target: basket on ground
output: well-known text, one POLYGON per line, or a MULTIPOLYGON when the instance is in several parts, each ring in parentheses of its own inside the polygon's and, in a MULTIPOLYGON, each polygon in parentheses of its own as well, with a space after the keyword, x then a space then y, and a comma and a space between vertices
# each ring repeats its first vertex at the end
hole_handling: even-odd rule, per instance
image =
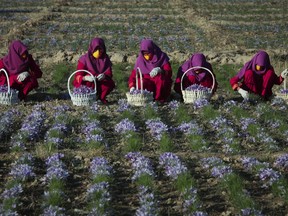
POLYGON ((80 106, 88 106, 94 101, 96 101, 96 95, 97 89, 95 76, 94 78, 93 74, 86 70, 76 70, 78 71, 73 72, 68 79, 68 81, 67 85, 68 91, 72 101, 73 105, 80 106), (73 76, 76 73, 81 71, 83 71, 89 74, 93 77, 94 85, 95 83, 94 91, 87 93, 77 93, 71 92, 70 85, 70 80, 73 76))
POLYGON ((276 97, 278 97, 284 99, 287 103, 288 101, 288 89, 286 88, 287 86, 287 78, 285 78, 284 81, 284 87, 281 91, 276 93, 276 97))
POLYGON ((137 106, 143 106, 148 103, 152 101, 153 101, 153 92, 148 92, 147 90, 143 90, 143 81, 142 74, 139 67, 138 69, 137 67, 136 74, 136 90, 133 92, 127 92, 126 94, 127 98, 127 102, 132 105, 137 106), (138 82, 138 73, 140 77, 140 88, 142 89, 139 89, 138 82))
POLYGON ((18 103, 20 101, 18 97, 18 90, 10 88, 10 84, 8 75, 5 69, 1 69, 0 72, 4 72, 5 75, 7 80, 7 91, 1 91, 0 94, 0 104, 10 105, 18 103))
POLYGON ((214 87, 215 85, 215 78, 213 73, 208 69, 204 67, 196 66, 191 68, 190 68, 186 71, 183 74, 181 78, 181 90, 184 102, 185 104, 194 103, 196 100, 201 99, 205 99, 210 100, 212 96, 214 87), (213 83, 211 88, 200 89, 184 90, 183 87, 183 80, 185 75, 190 71, 196 69, 203 69, 209 72, 212 76, 213 83))

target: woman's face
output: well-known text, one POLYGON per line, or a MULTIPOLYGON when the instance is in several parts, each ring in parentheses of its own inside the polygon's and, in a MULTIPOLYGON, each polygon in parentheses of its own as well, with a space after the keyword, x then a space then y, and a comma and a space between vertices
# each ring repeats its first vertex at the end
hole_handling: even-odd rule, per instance
POLYGON ((142 52, 143 56, 147 61, 152 60, 153 56, 153 54, 152 53, 147 51, 144 51, 142 52))
POLYGON ((95 51, 93 53, 93 57, 97 59, 101 57, 104 51, 103 50, 101 47, 96 47, 95 51))

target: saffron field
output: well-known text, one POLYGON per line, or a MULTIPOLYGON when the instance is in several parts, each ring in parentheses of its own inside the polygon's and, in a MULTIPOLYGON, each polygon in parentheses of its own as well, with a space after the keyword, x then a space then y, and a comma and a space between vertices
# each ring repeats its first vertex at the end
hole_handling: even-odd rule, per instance
MULTIPOLYGON (((287 2, 283 0, 278 1, 208 0, 145 1, 123 0, 93 1, 51 0, 47 1, 23 0, 8 1, 1 0, 0 20, 1 56, 6 54, 8 40, 21 39, 28 45, 33 56, 39 63, 44 74, 38 90, 31 93, 26 101, 12 106, 0 105, 0 215, 196 215, 287 215, 288 191, 288 156, 287 152, 288 136, 288 104, 280 98, 264 101, 257 99, 247 102, 229 88, 229 80, 252 55, 259 49, 265 49, 271 56, 271 62, 278 74, 287 66, 288 16, 286 12, 287 2), (173 91, 169 102, 164 104, 150 103, 144 107, 132 107, 126 101, 127 80, 137 53, 139 41, 146 37, 152 38, 171 57, 174 78, 183 58, 194 52, 203 52, 212 63, 220 87, 210 101, 200 100, 192 104, 183 104, 173 91), (91 39, 96 36, 104 37, 108 54, 114 57, 118 54, 124 55, 120 60, 114 58, 113 73, 117 86, 108 98, 110 104, 104 105, 96 101, 89 107, 73 106, 66 87, 68 76, 76 69, 77 58, 85 52, 91 39), (62 79, 53 87, 55 76, 62 79)), ((284 86, 274 86, 273 91, 278 93, 284 86)))

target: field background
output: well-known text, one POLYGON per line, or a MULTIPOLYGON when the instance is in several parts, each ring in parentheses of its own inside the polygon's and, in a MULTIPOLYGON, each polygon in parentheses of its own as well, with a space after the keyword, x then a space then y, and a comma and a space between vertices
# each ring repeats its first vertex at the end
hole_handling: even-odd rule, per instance
MULTIPOLYGON (((48 116, 41 132, 36 140, 26 142, 26 152, 30 152, 36 159, 35 169, 36 177, 26 183, 16 211, 21 215, 41 215, 43 211, 45 185, 42 180, 45 173, 45 159, 51 154, 38 147, 45 144, 45 134, 53 124, 55 107, 66 105, 71 109, 66 113, 68 119, 75 123, 59 152, 65 153, 65 163, 69 171, 69 179, 66 185, 64 208, 67 215, 87 215, 86 189, 91 183, 89 175, 89 163, 94 156, 105 156, 112 166, 114 171, 111 189, 112 199, 110 205, 116 215, 133 215, 138 205, 136 185, 131 181, 131 171, 125 159, 125 144, 114 130, 115 125, 120 121, 122 115, 118 111, 118 100, 125 97, 127 89, 127 79, 137 56, 140 41, 144 38, 152 38, 171 59, 174 78, 179 67, 193 52, 203 52, 212 64, 219 84, 219 89, 211 101, 211 116, 207 115, 207 110, 196 110, 191 106, 185 105, 187 111, 186 115, 195 119, 206 132, 204 137, 210 148, 199 151, 192 150, 186 138, 174 132, 170 132, 172 142, 174 146, 173 152, 177 154, 189 169, 189 173, 196 179, 202 205, 201 209, 211 215, 237 215, 240 211, 231 201, 225 190, 219 188, 219 182, 201 169, 199 163, 201 157, 216 156, 222 158, 243 180, 245 188, 264 215, 286 215, 288 211, 285 199, 274 195, 270 188, 262 189, 258 177, 242 171, 238 161, 244 155, 254 157, 261 161, 270 163, 271 168, 276 157, 286 152, 288 132, 287 106, 274 106, 269 102, 260 102, 256 104, 243 105, 239 96, 230 89, 229 80, 242 66, 248 60, 260 49, 266 50, 270 55, 272 64, 277 74, 288 67, 288 2, 284 0, 273 1, 269 0, 169 0, 165 1, 149 0, 108 0, 104 1, 92 0, 73 1, 69 0, 13 0, 0 0, 0 56, 6 55, 9 42, 15 39, 20 39, 29 46, 30 52, 40 65, 43 73, 39 89, 30 94, 27 101, 13 107, 21 112, 12 129, 1 137, 0 154, 0 194, 4 190, 11 177, 9 173, 14 161, 24 153, 11 151, 13 135, 18 133, 24 120, 33 110, 35 104, 40 104, 41 108, 48 116), (94 37, 101 37, 105 39, 107 51, 113 63, 113 72, 117 87, 108 98, 111 103, 107 106, 99 105, 100 120, 109 148, 100 148, 92 151, 81 147, 81 142, 74 141, 84 136, 81 127, 85 113, 89 113, 89 108, 73 107, 67 92, 67 78, 76 68, 78 58, 86 52, 90 41, 94 37), (223 150, 222 136, 218 129, 211 126, 214 111, 219 116, 225 117, 233 122, 232 128, 241 133, 241 123, 240 118, 249 117, 256 119, 256 125, 277 142, 265 143, 258 139, 254 142, 240 136, 238 142, 241 150, 230 153, 223 150), (236 106, 226 106, 231 99, 235 100, 246 113, 240 113, 236 106)), ((158 165, 158 157, 162 153, 158 143, 151 136, 145 125, 145 115, 142 108, 132 108, 135 114, 140 134, 143 138, 141 152, 152 160, 157 176, 155 180, 160 215, 183 215, 178 192, 172 185, 171 180, 164 176, 158 165)), ((166 104, 157 111, 159 118, 171 128, 179 126, 171 109, 166 104)), ((287 170, 278 170, 283 176, 287 180, 287 170)), ((5 112, 12 107, 1 106, 1 112, 5 112)), ((173 92, 171 100, 178 98, 173 92)), ((275 86, 274 92, 283 87, 275 86)))

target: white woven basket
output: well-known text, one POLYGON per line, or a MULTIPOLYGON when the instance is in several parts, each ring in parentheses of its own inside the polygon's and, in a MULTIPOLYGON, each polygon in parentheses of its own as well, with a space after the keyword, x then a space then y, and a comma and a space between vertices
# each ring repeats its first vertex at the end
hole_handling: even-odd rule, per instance
POLYGON ((1 69, 0 72, 0 74, 2 70, 3 71, 6 77, 7 81, 7 85, 8 91, 6 92, 1 92, 0 95, 0 104, 10 105, 18 103, 20 101, 18 97, 18 92, 19 94, 18 90, 11 91, 9 79, 8 75, 5 69, 1 69))
POLYGON ((138 81, 138 74, 139 72, 140 79, 141 93, 139 94, 130 94, 130 92, 127 92, 126 94, 127 98, 127 102, 132 105, 137 106, 143 106, 148 103, 152 101, 153 101, 153 94, 152 92, 150 93, 143 92, 143 80, 141 71, 139 67, 138 67, 136 71, 136 89, 139 90, 138 81))
POLYGON ((283 89, 286 93, 277 92, 276 94, 276 98, 277 97, 281 98, 287 101, 288 103, 288 99, 287 84, 287 78, 285 78, 284 81, 284 88, 283 89))
POLYGON ((183 97, 184 103, 189 104, 189 103, 193 103, 198 99, 205 99, 210 100, 212 96, 214 87, 215 85, 215 78, 212 72, 208 69, 204 67, 196 66, 191 68, 190 68, 186 71, 184 73, 181 78, 181 90, 183 97), (207 92, 208 91, 196 90, 183 90, 183 79, 186 74, 193 69, 203 69, 209 72, 212 76, 213 81, 212 88, 207 92))
POLYGON ((80 106, 88 106, 94 101, 96 101, 96 96, 95 96, 97 91, 96 80, 93 74, 86 70, 78 70, 74 72, 73 72, 68 79, 68 81, 67 85, 68 91, 72 101, 73 105, 80 106), (87 94, 74 94, 70 89, 70 80, 75 73, 79 72, 82 71, 83 71, 89 74, 93 77, 93 80, 95 85, 94 92, 87 94))

